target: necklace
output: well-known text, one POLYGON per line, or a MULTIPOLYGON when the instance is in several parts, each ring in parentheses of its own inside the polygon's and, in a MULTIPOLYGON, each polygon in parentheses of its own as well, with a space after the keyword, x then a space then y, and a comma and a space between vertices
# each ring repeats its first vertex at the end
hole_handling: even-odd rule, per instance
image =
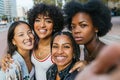
POLYGON ((84 53, 85 59, 88 63, 89 62, 90 62, 95 59, 96 55, 97 55, 96 51, 97 51, 100 45, 100 41, 96 46, 92 53, 90 55, 87 49, 85 47, 84 49, 85 55, 84 53))

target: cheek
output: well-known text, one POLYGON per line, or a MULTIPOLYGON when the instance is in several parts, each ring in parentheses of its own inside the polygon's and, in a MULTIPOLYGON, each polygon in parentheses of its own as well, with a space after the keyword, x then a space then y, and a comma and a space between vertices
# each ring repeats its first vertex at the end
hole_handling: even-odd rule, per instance
POLYGON ((49 25, 48 29, 52 31, 53 29, 53 24, 49 24, 48 27, 49 25))
POLYGON ((69 50, 67 51, 66 49, 65 53, 67 53, 69 59, 72 59, 73 58, 73 54, 74 54, 73 50, 69 50))

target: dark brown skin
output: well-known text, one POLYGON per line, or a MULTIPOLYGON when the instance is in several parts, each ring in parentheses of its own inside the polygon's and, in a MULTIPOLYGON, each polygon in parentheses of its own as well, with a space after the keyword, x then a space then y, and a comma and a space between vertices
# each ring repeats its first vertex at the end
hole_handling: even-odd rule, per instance
POLYGON ((116 44, 112 44, 108 46, 107 46, 101 50, 97 58, 90 64, 81 72, 79 73, 75 80, 119 80, 120 78, 120 63, 118 63, 120 60, 120 44, 118 43, 116 44), (113 65, 117 65, 116 66, 115 70, 111 71, 108 75, 108 73, 106 73, 113 65))

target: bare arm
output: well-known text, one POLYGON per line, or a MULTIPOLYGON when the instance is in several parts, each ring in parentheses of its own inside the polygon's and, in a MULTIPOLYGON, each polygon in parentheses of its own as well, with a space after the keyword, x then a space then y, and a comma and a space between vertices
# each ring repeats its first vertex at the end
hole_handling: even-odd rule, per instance
POLYGON ((12 56, 11 58, 10 54, 8 54, 4 57, 3 58, 1 64, 1 69, 4 71, 6 71, 7 68, 9 68, 10 63, 14 62, 13 61, 12 56))
POLYGON ((120 44, 113 44, 109 46, 108 46, 103 49, 95 60, 90 64, 81 72, 78 74, 75 80, 119 80, 120 78, 120 70, 119 66, 120 68, 120 63, 118 63, 120 60, 120 44), (115 71, 113 71, 109 74, 106 73, 106 72, 111 66, 115 65, 115 63, 117 67, 115 71))

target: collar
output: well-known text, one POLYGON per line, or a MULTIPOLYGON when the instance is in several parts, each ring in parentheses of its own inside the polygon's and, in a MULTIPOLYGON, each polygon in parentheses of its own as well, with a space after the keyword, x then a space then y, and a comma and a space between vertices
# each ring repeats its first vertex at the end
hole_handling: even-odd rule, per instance
POLYGON ((27 66, 24 59, 23 58, 17 51, 15 51, 12 57, 15 61, 16 62, 17 60, 20 64, 20 66, 22 70, 21 69, 22 73, 23 78, 24 77, 28 76, 31 77, 34 73, 34 67, 32 67, 32 69, 30 73, 30 75, 27 67, 27 66))
POLYGON ((68 65, 70 66, 68 66, 63 70, 59 72, 58 73, 60 77, 61 80, 65 80, 63 79, 69 75, 71 74, 69 72, 70 70, 73 66, 75 63, 75 59, 74 61, 73 59, 71 64, 68 65))

